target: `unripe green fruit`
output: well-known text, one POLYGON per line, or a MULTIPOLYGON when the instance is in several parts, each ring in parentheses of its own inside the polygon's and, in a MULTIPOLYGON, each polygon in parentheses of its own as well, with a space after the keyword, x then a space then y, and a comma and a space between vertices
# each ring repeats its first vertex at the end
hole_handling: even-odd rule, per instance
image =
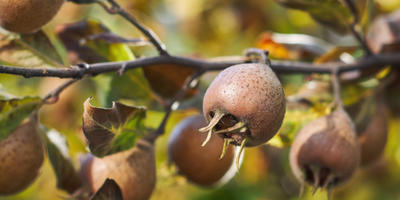
POLYGON ((103 185, 104 181, 108 178, 114 179, 121 189, 124 200, 145 200, 149 199, 155 186, 156 180, 156 171, 154 149, 154 144, 146 140, 142 139, 137 142, 135 147, 129 150, 110 155, 103 158, 97 158, 90 154, 82 164, 80 172, 86 183, 90 188, 93 193, 94 193, 103 185))
POLYGON ((224 141, 219 137, 215 135, 212 136, 207 146, 202 147, 201 144, 207 136, 198 131, 198 129, 206 125, 204 117, 200 115, 195 115, 197 116, 188 117, 177 125, 172 132, 168 144, 168 151, 169 159, 178 167, 178 172, 186 177, 190 181, 199 185, 206 186, 212 186, 218 183, 222 184, 231 179, 234 173, 227 174, 228 170, 230 170, 233 165, 234 155, 234 149, 231 144, 226 150, 225 156, 221 159, 219 159, 224 141))
POLYGON ((0 195, 10 195, 21 191, 30 185, 33 181, 38 176, 39 170, 42 165, 44 157, 44 150, 43 143, 38 130, 36 119, 32 118, 25 122, 24 122, 19 126, 6 138, 0 142, 0 195))
POLYGON ((251 63, 249 64, 241 64, 232 66, 222 71, 213 81, 205 93, 203 104, 203 111, 205 116, 210 123, 208 127, 205 127, 202 131, 209 131, 209 133, 216 133, 223 138, 230 139, 232 144, 240 146, 245 139, 245 146, 256 146, 265 143, 276 134, 282 123, 285 112, 285 97, 283 89, 279 80, 269 66, 264 64, 259 64, 251 63))
POLYGON ((38 30, 44 25, 50 21, 56 14, 60 8, 64 1, 65 0, 0 0, 0 26, 7 30, 14 32, 19 33, 25 34, 34 32, 38 30))

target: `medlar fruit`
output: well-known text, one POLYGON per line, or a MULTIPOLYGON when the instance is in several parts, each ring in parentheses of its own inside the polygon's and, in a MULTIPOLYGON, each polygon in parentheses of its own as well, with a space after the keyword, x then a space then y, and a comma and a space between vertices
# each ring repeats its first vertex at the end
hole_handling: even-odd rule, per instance
POLYGON ((44 25, 50 21, 56 14, 65 0, 0 0, 0 26, 10 31, 23 34, 30 33, 34 32, 38 30, 44 25))
POLYGON ((44 147, 37 124, 37 117, 34 116, 25 121, 20 125, 6 138, 0 142, 0 195, 10 195, 19 192, 29 186, 38 175, 44 159, 44 147))
POLYGON ((360 144, 361 148, 361 165, 364 166, 370 164, 379 159, 383 152, 386 145, 388 134, 388 110, 384 102, 376 102, 379 104, 375 108, 372 118, 370 122, 364 131, 359 134, 358 140, 360 144))
POLYGON ((129 150, 109 155, 102 158, 98 158, 90 154, 88 156, 82 164, 80 172, 86 183, 90 188, 93 193, 94 193, 103 185, 104 181, 108 178, 114 179, 121 189, 124 200, 145 200, 149 199, 156 183, 156 170, 155 163, 154 146, 153 142, 148 141, 144 139, 137 141, 136 146, 129 150))
POLYGON ((303 127, 296 137, 292 145, 290 152, 290 164, 293 172, 297 179, 302 183, 312 183, 315 191, 318 187, 327 188, 339 185, 349 179, 359 166, 360 158, 360 148, 356 136, 352 122, 347 114, 343 109, 339 107, 335 111, 328 115, 315 120, 303 127))
POLYGON ((221 159, 219 157, 224 140, 217 136, 213 135, 206 147, 201 147, 202 142, 206 136, 197 130, 207 124, 202 115, 195 115, 197 116, 188 117, 177 125, 173 130, 170 137, 168 145, 168 151, 169 159, 178 167, 178 172, 186 177, 190 181, 199 185, 206 186, 212 186, 216 184, 221 184, 231 179, 235 173, 234 171, 231 173, 227 172, 231 169, 235 170, 233 166, 234 154, 234 147, 230 144, 225 153, 226 156, 221 159))
POLYGON ((208 132, 207 138, 202 145, 205 145, 211 136, 211 134, 216 134, 233 144, 247 147, 256 146, 264 143, 276 134, 282 123, 285 112, 285 97, 283 89, 280 82, 275 74, 268 65, 259 63, 251 63, 247 64, 240 64, 232 66, 220 72, 210 85, 205 94, 203 104, 203 110, 205 118, 209 121, 208 125, 199 131, 208 132))

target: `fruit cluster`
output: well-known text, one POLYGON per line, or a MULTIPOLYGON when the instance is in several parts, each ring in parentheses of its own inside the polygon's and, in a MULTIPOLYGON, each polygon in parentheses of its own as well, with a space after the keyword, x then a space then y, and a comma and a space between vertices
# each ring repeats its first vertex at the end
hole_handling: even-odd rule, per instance
POLYGON ((178 168, 179 172, 185 176, 191 181, 198 184, 207 186, 212 185, 222 180, 227 180, 226 177, 232 178, 231 173, 227 173, 231 166, 235 154, 233 146, 240 146, 236 155, 236 166, 238 170, 243 148, 257 146, 265 143, 276 134, 282 123, 285 112, 285 97, 283 89, 280 82, 275 74, 268 65, 259 63, 251 63, 247 64, 241 64, 232 66, 222 71, 213 81, 208 88, 203 99, 203 109, 204 117, 208 120, 208 124, 205 123, 204 118, 197 116, 186 119, 177 126, 172 133, 168 149, 171 160, 175 163, 178 168), (201 134, 203 131, 207 135, 201 134))
MULTIPOLYGON (((276 135, 283 122, 287 105, 284 91, 280 81, 267 63, 245 63, 231 66, 220 72, 208 87, 203 99, 203 114, 189 117, 178 124, 171 133, 168 148, 169 161, 177 166, 178 173, 186 177, 190 182, 207 187, 217 186, 225 183, 233 177, 240 166, 243 149, 263 145, 276 135)), ((374 96, 374 108, 371 112, 371 119, 354 124, 353 123, 358 116, 350 116, 340 104, 329 114, 316 119, 303 127, 294 140, 289 155, 290 165, 295 176, 301 184, 307 183, 313 185, 314 189, 320 188, 329 189, 342 184, 349 180, 360 166, 366 166, 379 159, 386 145, 388 128, 387 109, 382 99, 374 96)), ((156 170, 154 146, 154 139, 143 138, 136 142, 134 148, 99 158, 90 153, 82 163, 80 175, 92 194, 98 191, 108 178, 112 178, 119 186, 124 199, 146 200, 150 198, 156 183, 156 170)), ((6 138, 0 142, 0 195, 9 195, 23 190, 37 177, 44 158, 43 142, 38 130, 38 120, 35 115, 24 121, 6 138)), ((34 33, 51 20, 63 4, 65 0, 0 0, 0 26, 5 29, 20 34, 34 33)), ((124 121, 119 118, 113 121, 124 121)), ((84 118, 84 131, 86 122, 84 118)))

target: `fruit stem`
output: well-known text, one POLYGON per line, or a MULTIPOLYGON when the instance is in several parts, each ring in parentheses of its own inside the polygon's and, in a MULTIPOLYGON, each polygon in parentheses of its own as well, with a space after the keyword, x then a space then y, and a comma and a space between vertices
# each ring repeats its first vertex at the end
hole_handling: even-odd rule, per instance
POLYGON ((331 71, 331 79, 333 87, 334 99, 334 103, 336 107, 340 107, 343 108, 344 106, 343 102, 341 98, 341 89, 340 82, 339 78, 338 69, 337 67, 333 67, 331 71))
POLYGON ((256 48, 249 48, 247 49, 246 49, 245 53, 244 53, 246 57, 250 58, 253 62, 256 62, 271 65, 270 61, 268 57, 269 53, 267 50, 264 50, 256 48), (259 58, 254 58, 254 57, 258 57, 259 58), (256 60, 257 59, 259 60, 256 60))

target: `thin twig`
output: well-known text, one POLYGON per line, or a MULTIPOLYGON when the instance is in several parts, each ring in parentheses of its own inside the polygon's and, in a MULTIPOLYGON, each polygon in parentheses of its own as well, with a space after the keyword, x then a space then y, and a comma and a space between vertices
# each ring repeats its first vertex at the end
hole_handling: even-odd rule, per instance
POLYGON ((162 135, 165 131, 165 127, 169 118, 170 115, 173 110, 173 106, 183 98, 188 90, 192 88, 191 86, 192 82, 203 74, 204 74, 205 71, 199 70, 194 74, 186 79, 185 83, 184 84, 180 90, 169 103, 165 108, 165 114, 162 121, 159 126, 157 130, 155 132, 156 135, 162 135))
POLYGON ((357 9, 352 0, 344 0, 345 3, 351 12, 353 16, 353 20, 349 28, 353 35, 357 40, 365 51, 366 55, 371 55, 372 53, 371 49, 369 47, 366 42, 362 37, 360 33, 356 30, 356 27, 359 22, 359 15, 357 9))
POLYGON ((51 91, 44 97, 42 99, 43 104, 53 104, 57 102, 62 91, 63 91, 68 87, 79 80, 80 79, 74 79, 67 81, 53 90, 51 91))
POLYGON ((338 108, 344 108, 344 106, 343 102, 341 98, 341 88, 339 78, 338 69, 336 68, 332 68, 331 73, 331 79, 333 87, 334 101, 335 107, 338 108))
POLYGON ((135 18, 123 9, 116 1, 112 0, 108 0, 106 1, 110 3, 112 7, 110 8, 106 6, 103 2, 99 2, 100 4, 108 13, 113 14, 117 14, 119 15, 128 21, 132 24, 144 34, 154 46, 156 48, 160 55, 168 56, 169 54, 166 50, 166 48, 157 35, 150 29, 146 27, 135 19, 135 18))
MULTIPOLYGON (((162 64, 174 64, 186 67, 194 68, 198 70, 209 71, 217 71, 222 70, 232 65, 248 62, 245 58, 220 61, 209 61, 200 59, 176 56, 157 56, 153 57, 141 58, 135 60, 122 62, 111 62, 90 64, 87 68, 85 68, 74 66, 67 68, 34 68, 0 65, 0 73, 19 75, 27 78, 32 77, 48 77, 71 78, 80 78, 86 75, 96 75, 109 72, 114 72, 120 70, 124 65, 124 70, 136 69, 136 68, 152 66, 162 64)), ((275 71, 281 73, 305 73, 303 74, 317 73, 330 74, 332 68, 338 68, 338 74, 356 70, 363 70, 371 68, 381 68, 388 65, 395 67, 400 66, 400 53, 384 53, 369 56, 361 59, 355 63, 347 64, 339 62, 335 62, 319 64, 315 64, 303 62, 283 61, 271 61, 271 68, 275 71)))

